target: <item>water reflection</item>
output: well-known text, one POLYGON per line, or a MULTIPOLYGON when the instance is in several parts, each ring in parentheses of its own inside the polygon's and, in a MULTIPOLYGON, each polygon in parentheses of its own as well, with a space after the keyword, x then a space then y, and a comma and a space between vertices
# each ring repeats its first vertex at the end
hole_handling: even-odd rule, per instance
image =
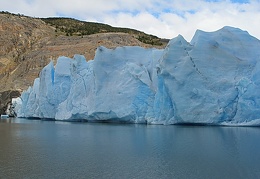
POLYGON ((11 118, 4 119, 0 119, 0 123, 37 123, 41 122, 41 120, 31 119, 32 120, 28 119, 22 118, 17 118, 9 117, 11 118))
POLYGON ((148 125, 122 124, 80 123, 74 123, 58 121, 49 121, 18 119, 9 119, 0 123, 0 178, 34 178, 38 177, 43 178, 93 178, 260 178, 260 172, 259 167, 260 161, 260 144, 258 140, 260 136, 260 128, 252 127, 224 127, 202 126, 170 126, 148 125))

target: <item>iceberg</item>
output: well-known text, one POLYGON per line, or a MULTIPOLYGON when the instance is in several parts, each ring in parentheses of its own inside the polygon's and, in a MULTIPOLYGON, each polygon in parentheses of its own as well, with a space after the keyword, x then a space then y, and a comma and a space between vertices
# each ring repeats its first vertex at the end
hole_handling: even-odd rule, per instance
POLYGON ((55 66, 51 61, 41 72, 39 78, 35 79, 33 86, 22 93, 21 97, 14 100, 18 104, 15 110, 18 117, 32 118, 47 118, 59 120, 114 121, 137 123, 160 124, 201 124, 224 125, 260 125, 260 41, 246 32, 234 27, 225 27, 214 32, 204 32, 198 29, 190 43, 180 35, 170 41, 165 49, 135 47, 118 47, 114 49, 108 49, 102 46, 98 48, 94 59, 87 62, 83 55, 75 55, 73 59, 66 57, 59 57, 55 66))

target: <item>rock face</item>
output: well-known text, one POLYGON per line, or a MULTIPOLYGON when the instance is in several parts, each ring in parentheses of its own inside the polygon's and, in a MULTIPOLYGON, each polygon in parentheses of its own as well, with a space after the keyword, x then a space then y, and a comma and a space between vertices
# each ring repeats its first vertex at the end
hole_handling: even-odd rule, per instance
POLYGON ((21 107, 16 109, 19 117, 27 117, 50 118, 61 120, 98 120, 119 121, 139 123, 164 124, 196 123, 230 125, 260 125, 260 111, 260 41, 242 30, 230 27, 225 27, 217 31, 209 33, 198 30, 190 44, 181 36, 172 39, 164 50, 152 49, 146 49, 139 47, 119 47, 113 50, 102 47, 98 48, 94 60, 87 62, 83 56, 77 55, 72 59, 65 57, 60 57, 55 67, 52 62, 41 71, 40 78, 36 79, 33 86, 23 93, 21 107))
POLYGON ((7 109, 9 111, 11 110, 7 108, 10 107, 12 98, 16 98, 20 96, 21 92, 20 94, 20 91, 16 91, 8 90, 9 91, 0 92, 0 114, 6 114, 7 109))

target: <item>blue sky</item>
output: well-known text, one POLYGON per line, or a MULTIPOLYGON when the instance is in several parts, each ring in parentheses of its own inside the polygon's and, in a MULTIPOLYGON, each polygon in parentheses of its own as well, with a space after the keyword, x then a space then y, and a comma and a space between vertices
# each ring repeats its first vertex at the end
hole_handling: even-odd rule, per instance
POLYGON ((252 35, 260 39, 260 0, 43 0, 2 0, 0 3, 0 10, 23 14, 36 17, 64 16, 76 18, 82 20, 106 23, 114 26, 134 28, 163 38, 172 38, 180 34, 190 41, 197 28, 206 31, 214 31, 226 26, 232 26, 240 28, 247 31, 252 35))

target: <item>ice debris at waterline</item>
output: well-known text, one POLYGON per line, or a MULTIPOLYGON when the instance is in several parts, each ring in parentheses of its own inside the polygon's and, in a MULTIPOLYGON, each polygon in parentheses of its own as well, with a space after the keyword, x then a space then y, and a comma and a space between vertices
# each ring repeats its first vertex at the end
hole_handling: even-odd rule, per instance
POLYGON ((260 125, 260 41, 239 28, 226 27, 214 32, 205 32, 198 30, 189 44, 181 35, 172 39, 164 50, 152 49, 147 49, 139 47, 119 47, 115 49, 108 49, 104 47, 98 47, 94 60, 86 62, 85 57, 76 54, 73 59, 61 56, 58 60, 56 66, 51 61, 41 72, 39 78, 35 79, 34 85, 22 93, 21 97, 14 100, 17 105, 15 109, 18 117, 52 118, 59 120, 112 120, 127 122, 155 124, 169 124, 190 123, 232 125, 260 125))

